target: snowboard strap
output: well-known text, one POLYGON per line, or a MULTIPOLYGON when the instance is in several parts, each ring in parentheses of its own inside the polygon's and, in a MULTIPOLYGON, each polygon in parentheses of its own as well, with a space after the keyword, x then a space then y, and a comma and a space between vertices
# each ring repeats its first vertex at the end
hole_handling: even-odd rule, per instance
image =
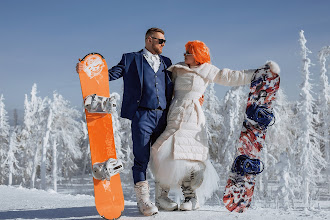
POLYGON ((119 159, 110 158, 106 161, 101 163, 94 163, 93 166, 93 176, 95 179, 102 180, 106 180, 110 181, 110 178, 115 175, 123 171, 124 168, 121 160, 119 159))
POLYGON ((257 159, 251 159, 246 155, 241 155, 236 157, 234 163, 233 162, 232 172, 236 173, 242 176, 243 176, 246 174, 251 174, 255 175, 261 173, 264 169, 264 164, 261 160, 257 159), (262 166, 262 170, 261 168, 262 166))
POLYGON ((267 129, 268 126, 271 126, 275 123, 275 118, 273 113, 265 106, 261 105, 257 105, 254 103, 253 102, 246 110, 246 114, 247 118, 257 122, 261 129, 263 130, 267 129), (273 121, 274 122, 270 125, 269 124, 273 121))
POLYGON ((97 94, 93 94, 85 97, 84 102, 84 107, 88 112, 93 113, 113 113, 115 110, 116 105, 116 101, 114 97, 106 97, 95 95, 97 94))

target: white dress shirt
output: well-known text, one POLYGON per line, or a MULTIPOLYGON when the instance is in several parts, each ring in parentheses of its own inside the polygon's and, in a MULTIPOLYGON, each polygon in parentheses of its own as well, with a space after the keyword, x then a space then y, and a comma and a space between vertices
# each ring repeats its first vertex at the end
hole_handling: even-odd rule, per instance
POLYGON ((155 73, 159 70, 160 64, 160 59, 158 55, 157 54, 153 54, 145 48, 143 50, 143 55, 147 61, 154 71, 155 73))

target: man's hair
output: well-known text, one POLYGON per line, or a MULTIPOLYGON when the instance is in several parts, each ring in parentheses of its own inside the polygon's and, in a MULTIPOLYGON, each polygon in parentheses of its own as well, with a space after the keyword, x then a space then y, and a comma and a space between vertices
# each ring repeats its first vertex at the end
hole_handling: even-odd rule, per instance
POLYGON ((148 29, 146 33, 145 38, 146 39, 150 36, 156 32, 159 32, 163 34, 164 35, 165 34, 163 30, 162 29, 153 27, 153 28, 148 29))

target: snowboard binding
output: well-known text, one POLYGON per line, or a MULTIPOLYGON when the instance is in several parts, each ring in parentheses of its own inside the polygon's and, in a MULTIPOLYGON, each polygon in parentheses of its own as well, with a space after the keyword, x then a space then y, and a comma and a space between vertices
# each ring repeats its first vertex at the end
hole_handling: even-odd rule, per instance
POLYGON ((88 112, 93 113, 112 113, 115 111, 116 107, 116 101, 114 97, 107 97, 99 96, 95 94, 93 94, 85 97, 84 102, 84 107, 88 112))
POLYGON ((119 173, 124 170, 121 160, 112 158, 111 158, 106 161, 102 163, 94 163, 93 168, 93 176, 95 179, 102 180, 106 180, 110 181, 110 178, 115 175, 119 173))
POLYGON ((243 176, 247 174, 251 174, 255 175, 261 173, 264 169, 264 165, 262 161, 258 159, 250 159, 248 156, 244 155, 239 155, 241 156, 237 156, 233 164, 232 171, 232 172, 240 175, 243 176))
POLYGON ((246 114, 247 118, 252 120, 258 124, 258 125, 262 130, 266 130, 268 126, 270 126, 274 124, 275 123, 275 119, 274 114, 270 111, 269 111, 267 107, 262 105, 257 105, 254 103, 248 107, 246 111, 246 114), (272 122, 273 120, 273 124, 269 125, 272 122))

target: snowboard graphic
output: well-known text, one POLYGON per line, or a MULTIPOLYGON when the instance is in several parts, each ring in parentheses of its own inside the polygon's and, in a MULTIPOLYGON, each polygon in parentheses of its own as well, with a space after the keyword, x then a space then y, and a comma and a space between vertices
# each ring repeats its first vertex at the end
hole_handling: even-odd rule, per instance
MULTIPOLYGON (((85 111, 89 136, 90 149, 91 153, 92 165, 96 163, 102 163, 110 158, 116 159, 116 154, 111 114, 107 113, 92 113, 86 110, 85 111)), ((83 99, 90 95, 95 94, 99 96, 106 97, 110 97, 109 87, 108 68, 103 56, 97 53, 89 53, 80 61, 83 66, 83 71, 79 72, 79 76, 80 80, 83 99)), ((120 175, 116 174, 110 178, 110 181, 106 180, 100 180, 93 178, 94 184, 94 192, 96 208, 101 217, 107 219, 116 219, 120 217, 122 212, 124 209, 124 200, 120 177, 120 175)))
POLYGON ((250 89, 245 116, 239 140, 237 144, 236 158, 233 163, 225 189, 223 200, 225 206, 229 211, 233 211, 241 213, 247 210, 251 203, 257 174, 262 172, 264 166, 260 160, 260 152, 263 147, 262 145, 265 139, 268 126, 274 122, 274 116, 272 112, 272 104, 276 97, 276 92, 278 91, 280 82, 280 76, 273 71, 277 70, 279 73, 279 68, 275 62, 270 62, 256 70, 255 74, 251 82, 250 89), (270 65, 275 66, 271 71, 270 65))

